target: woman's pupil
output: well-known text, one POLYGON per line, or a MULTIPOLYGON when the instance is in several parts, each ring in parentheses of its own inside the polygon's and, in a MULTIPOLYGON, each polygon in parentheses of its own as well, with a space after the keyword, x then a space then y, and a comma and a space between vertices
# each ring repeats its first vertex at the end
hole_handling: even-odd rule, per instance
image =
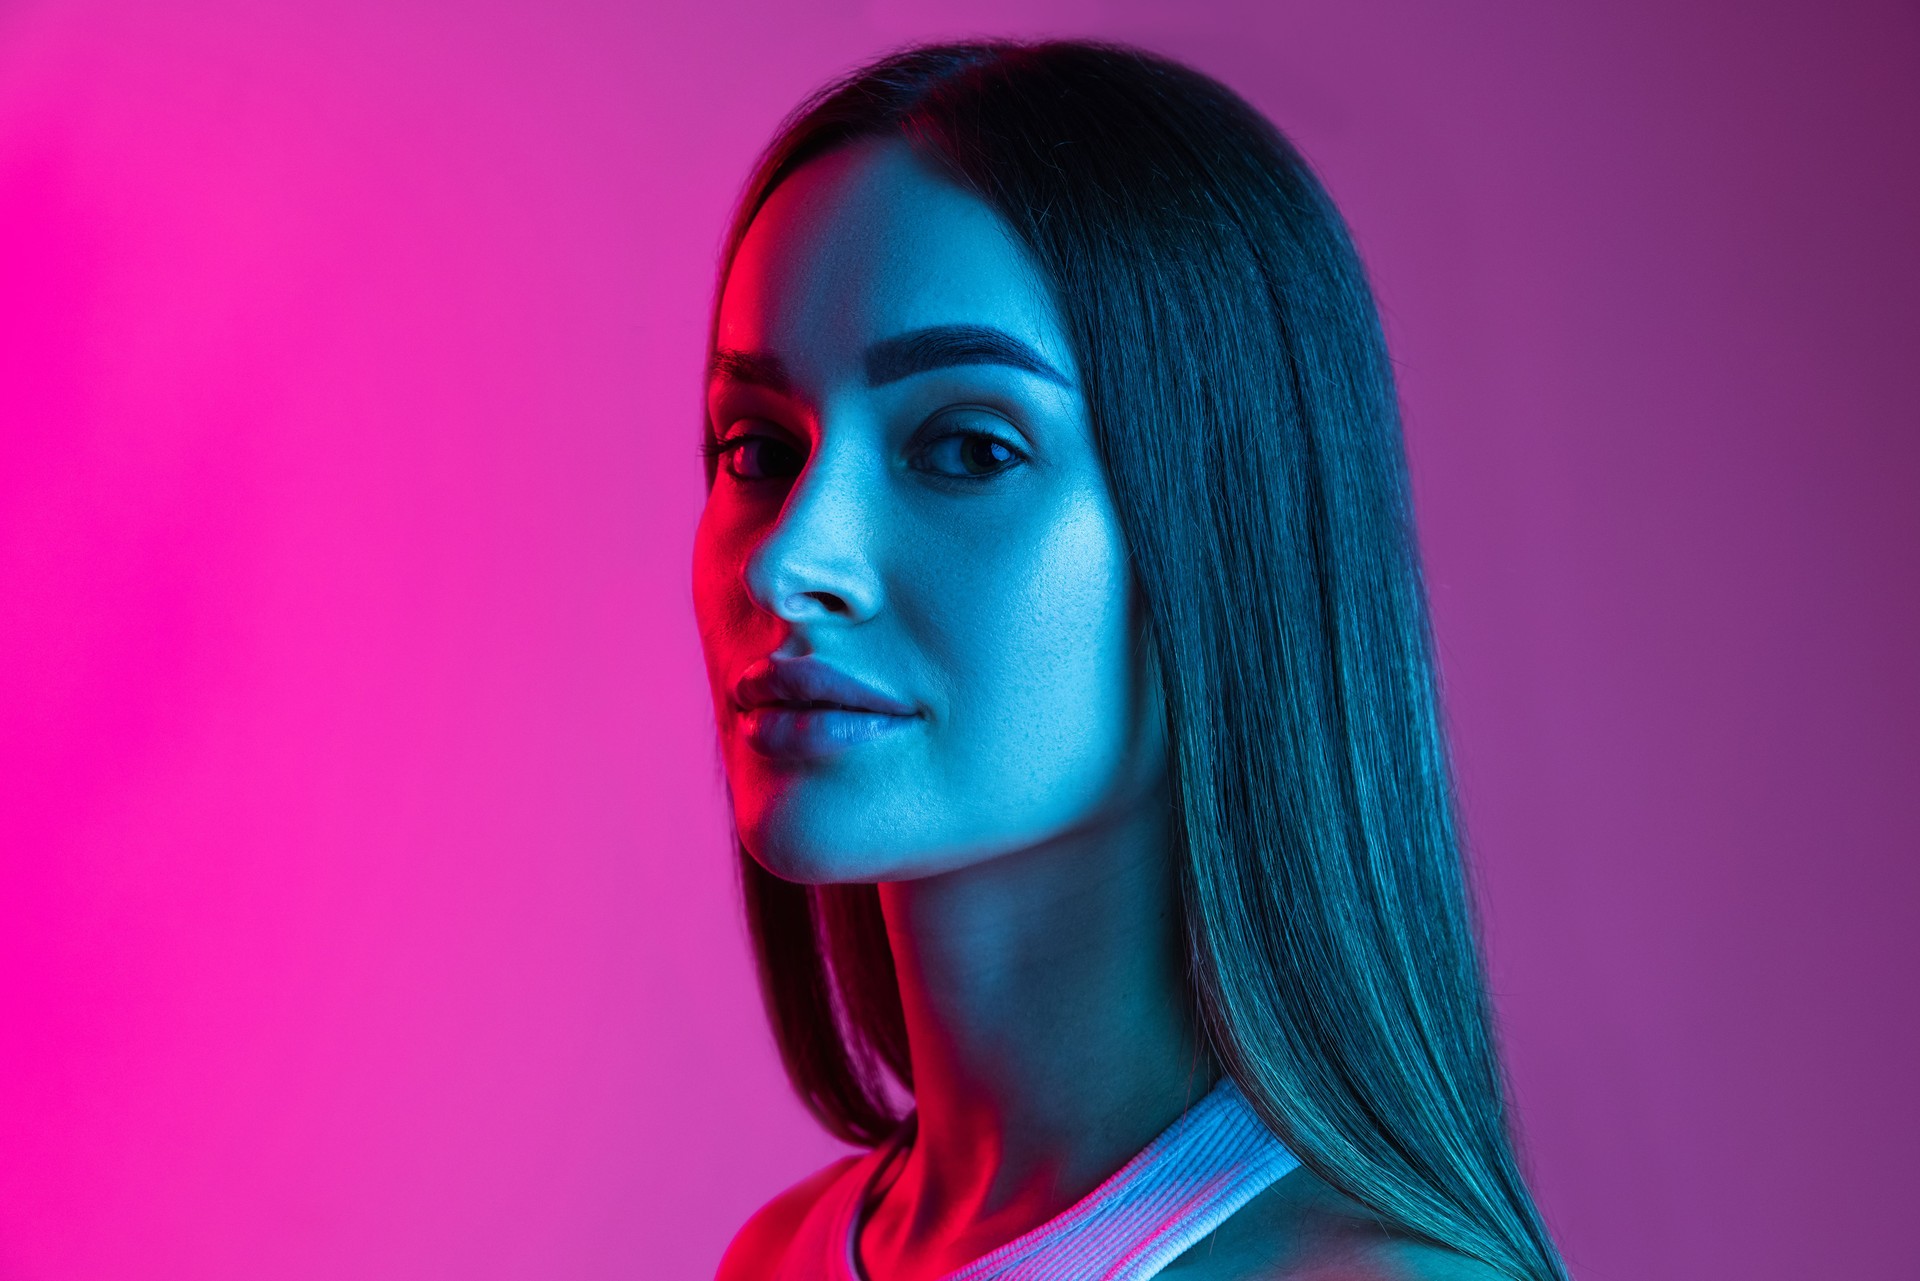
POLYGON ((998 442, 987 437, 975 437, 968 443, 972 454, 968 459, 969 470, 975 470, 974 464, 978 465, 978 470, 990 470, 1006 460, 998 456, 1005 453, 1005 447, 998 442))

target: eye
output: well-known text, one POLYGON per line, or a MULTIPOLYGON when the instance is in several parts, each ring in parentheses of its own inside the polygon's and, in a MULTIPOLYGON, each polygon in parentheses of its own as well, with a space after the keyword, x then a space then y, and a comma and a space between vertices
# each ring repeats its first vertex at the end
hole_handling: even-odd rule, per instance
POLYGON ((914 466, 951 478, 973 480, 984 479, 1008 470, 1026 460, 1021 451, 989 431, 959 425, 969 421, 984 423, 998 421, 997 416, 978 412, 941 415, 936 421, 941 428, 913 457, 914 466))
POLYGON ((745 481, 788 479, 798 474, 804 458, 800 451, 776 436, 743 430, 709 446, 710 452, 724 460, 725 470, 734 478, 745 481))

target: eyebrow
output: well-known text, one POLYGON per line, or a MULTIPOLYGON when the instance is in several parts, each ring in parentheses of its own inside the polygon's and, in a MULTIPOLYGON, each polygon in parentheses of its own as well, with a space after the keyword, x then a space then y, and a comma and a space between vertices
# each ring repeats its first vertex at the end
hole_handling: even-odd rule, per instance
MULTIPOLYGON (((951 324, 923 328, 885 339, 870 346, 864 356, 866 384, 876 387, 932 370, 969 365, 1002 365, 1030 373, 1067 388, 1072 382, 1029 344, 1004 331, 990 326, 951 324)), ((794 391, 794 382, 782 361, 771 353, 718 347, 709 364, 709 378, 760 386, 787 395, 794 391)))
POLYGON ((956 366, 994 364, 1022 370, 1063 386, 1072 386, 1069 380, 1029 344, 1004 331, 987 326, 956 324, 923 328, 877 342, 865 354, 866 380, 870 386, 879 386, 928 371, 956 366))
POLYGON ((793 386, 792 380, 785 367, 778 357, 769 353, 744 351, 726 348, 717 348, 709 364, 709 380, 719 379, 761 386, 782 393, 791 393, 793 386))

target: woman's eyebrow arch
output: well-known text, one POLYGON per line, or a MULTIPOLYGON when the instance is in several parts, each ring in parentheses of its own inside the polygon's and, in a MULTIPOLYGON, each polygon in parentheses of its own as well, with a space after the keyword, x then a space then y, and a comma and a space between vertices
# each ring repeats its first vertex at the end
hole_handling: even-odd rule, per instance
POLYGON ((780 358, 770 353, 747 351, 728 348, 716 348, 709 363, 709 381, 721 380, 761 386, 777 392, 791 394, 793 387, 792 380, 780 358))
POLYGON ((876 342, 864 353, 867 385, 876 387, 927 371, 963 365, 996 364, 1023 370, 1068 388, 1072 385, 1069 379, 1024 341, 1000 329, 982 325, 954 324, 921 328, 876 342))

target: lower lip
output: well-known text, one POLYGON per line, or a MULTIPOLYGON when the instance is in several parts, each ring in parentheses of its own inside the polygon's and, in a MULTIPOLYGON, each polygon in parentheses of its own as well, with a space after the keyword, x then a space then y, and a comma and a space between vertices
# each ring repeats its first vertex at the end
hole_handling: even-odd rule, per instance
POLYGON ((833 709, 799 709, 763 706, 742 713, 742 726, 748 746, 761 755, 777 759, 796 760, 819 759, 835 756, 861 744, 876 741, 900 732, 916 721, 915 717, 864 711, 833 709))

